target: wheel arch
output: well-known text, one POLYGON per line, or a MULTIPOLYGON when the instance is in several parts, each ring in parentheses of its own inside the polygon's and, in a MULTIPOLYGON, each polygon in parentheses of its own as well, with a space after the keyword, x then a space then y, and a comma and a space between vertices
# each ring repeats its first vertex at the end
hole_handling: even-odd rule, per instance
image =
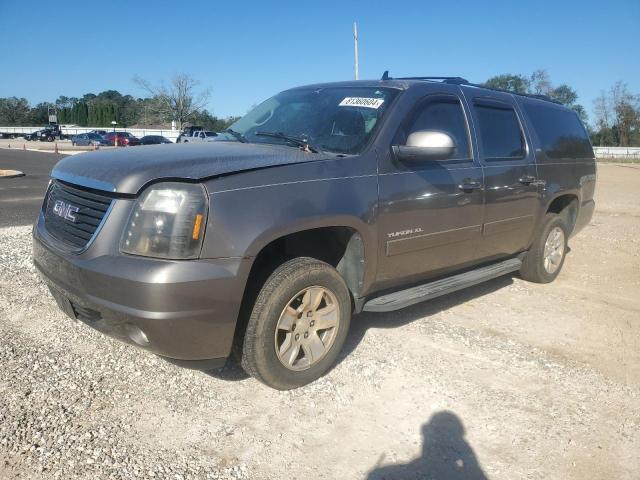
POLYGON ((250 266, 234 336, 234 354, 238 358, 248 318, 255 300, 263 284, 274 270, 290 258, 305 256, 323 261, 336 268, 347 284, 352 300, 352 306, 357 312, 360 307, 359 299, 364 286, 365 277, 366 255, 373 256, 375 251, 368 248, 362 230, 353 226, 353 224, 339 223, 335 224, 316 225, 289 229, 263 239, 258 245, 253 245, 251 249, 257 251, 250 266))
POLYGON ((545 213, 555 213, 564 216, 567 223, 570 229, 569 234, 573 231, 577 220, 580 203, 580 200, 578 194, 574 192, 564 192, 558 194, 551 199, 548 204, 545 213))

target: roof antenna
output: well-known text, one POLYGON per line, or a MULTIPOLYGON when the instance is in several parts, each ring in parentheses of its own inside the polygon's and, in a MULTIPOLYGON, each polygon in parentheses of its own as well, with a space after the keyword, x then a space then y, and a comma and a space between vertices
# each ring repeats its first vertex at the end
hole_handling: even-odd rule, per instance
POLYGON ((385 81, 390 79, 389 75, 389 71, 387 70, 385 70, 382 76, 381 80, 385 81))

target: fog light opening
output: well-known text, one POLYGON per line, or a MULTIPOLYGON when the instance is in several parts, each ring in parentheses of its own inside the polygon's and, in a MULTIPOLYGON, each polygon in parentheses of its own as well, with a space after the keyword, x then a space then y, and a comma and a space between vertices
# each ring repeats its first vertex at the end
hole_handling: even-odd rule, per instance
POLYGON ((126 330, 127 334, 132 341, 141 346, 148 346, 150 342, 149 341, 147 336, 141 329, 134 325, 126 324, 126 330))

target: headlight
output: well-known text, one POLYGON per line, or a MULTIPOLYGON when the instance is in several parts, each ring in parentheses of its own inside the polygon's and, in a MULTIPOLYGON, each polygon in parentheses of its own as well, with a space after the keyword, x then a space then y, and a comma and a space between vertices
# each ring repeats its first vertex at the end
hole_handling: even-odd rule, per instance
POLYGON ((207 216, 207 196, 202 186, 198 184, 174 183, 161 183, 148 188, 137 201, 123 233, 120 250, 125 253, 153 257, 172 259, 191 259, 199 256, 204 234, 207 216))

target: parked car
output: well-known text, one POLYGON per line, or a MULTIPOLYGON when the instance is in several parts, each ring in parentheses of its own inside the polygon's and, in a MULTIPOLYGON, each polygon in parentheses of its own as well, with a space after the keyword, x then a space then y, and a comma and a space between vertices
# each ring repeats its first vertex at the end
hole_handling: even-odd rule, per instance
POLYGON ((92 130, 88 133, 94 133, 99 135, 102 136, 106 135, 107 131, 108 130, 99 129, 96 129, 92 130))
POLYGON ((44 141, 51 142, 65 138, 60 129, 57 125, 52 125, 36 131, 30 134, 25 135, 24 138, 28 141, 44 141))
POLYGON ((231 353, 249 374, 277 389, 290 389, 309 383, 324 374, 336 360, 346 338, 352 313, 392 311, 513 272, 532 282, 549 283, 559 275, 568 249, 566 241, 590 222, 595 206, 596 163, 587 132, 575 112, 546 98, 515 94, 471 84, 460 78, 390 79, 386 73, 380 81, 355 81, 314 85, 285 91, 257 106, 234 124, 214 143, 183 148, 103 151, 63 158, 52 170, 52 181, 34 231, 33 259, 62 311, 100 331, 188 367, 206 369, 223 365, 231 353))
POLYGON ((182 143, 182 139, 185 137, 192 137, 194 132, 198 132, 204 130, 204 128, 205 127, 192 125, 184 128, 183 129, 178 137, 176 141, 176 143, 182 143))
POLYGON ((78 134, 71 137, 71 141, 72 145, 77 146, 92 146, 107 145, 107 141, 100 135, 96 133, 89 132, 89 133, 78 134))
POLYGON ((28 134, 24 134, 24 139, 28 141, 37 141, 40 139, 40 135, 45 131, 41 129, 28 134))
POLYGON ((215 141, 218 134, 216 132, 210 131, 200 130, 202 131, 194 131, 191 136, 184 135, 184 134, 179 137, 179 143, 200 142, 208 142, 215 141))
POLYGON ((116 144, 116 138, 117 140, 117 146, 135 146, 140 144, 139 139, 128 132, 107 132, 103 137, 107 144, 113 146, 116 144))
POLYGON ((173 143, 172 141, 167 138, 163 136, 157 135, 149 135, 142 137, 140 140, 140 144, 143 145, 164 144, 168 144, 173 143))

